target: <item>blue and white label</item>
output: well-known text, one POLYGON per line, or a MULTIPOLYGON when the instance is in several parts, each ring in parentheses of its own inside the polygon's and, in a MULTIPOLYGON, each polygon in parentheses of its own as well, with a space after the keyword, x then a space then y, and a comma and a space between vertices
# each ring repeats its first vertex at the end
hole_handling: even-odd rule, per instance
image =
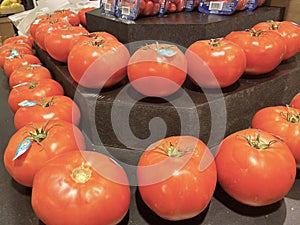
POLYGON ((16 159, 25 153, 30 147, 32 143, 31 139, 28 137, 26 138, 22 141, 18 147, 16 152, 13 158, 14 161, 16 159))
POLYGON ((161 55, 167 57, 171 57, 177 54, 178 53, 174 50, 168 49, 158 49, 157 52, 161 55))
POLYGON ((13 86, 12 88, 15 88, 25 86, 29 84, 29 82, 24 82, 13 86))
POLYGON ((28 107, 37 105, 37 102, 26 100, 23 101, 18 104, 18 106, 24 107, 28 107))

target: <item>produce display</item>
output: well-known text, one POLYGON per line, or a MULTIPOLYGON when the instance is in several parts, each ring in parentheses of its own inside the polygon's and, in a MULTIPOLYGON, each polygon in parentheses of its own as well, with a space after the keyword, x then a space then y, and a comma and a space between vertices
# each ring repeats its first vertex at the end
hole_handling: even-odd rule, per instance
MULTIPOLYGON (((9 38, 0 50, 4 54, 2 67, 7 77, 11 88, 8 100, 9 105, 14 115, 15 133, 10 139, 4 152, 4 166, 12 178, 21 185, 32 188, 31 199, 32 207, 37 217, 47 225, 56 224, 72 225, 79 224, 117 224, 123 220, 128 212, 130 204, 130 185, 127 172, 119 163, 104 154, 86 149, 85 139, 79 127, 81 117, 80 108, 73 100, 65 96, 63 88, 42 65, 33 52, 33 41, 52 58, 66 65, 72 78, 77 84, 89 89, 112 88, 122 80, 128 77, 128 84, 146 97, 156 98, 172 95, 182 87, 187 78, 202 88, 219 88, 230 87, 244 75, 262 76, 274 70, 279 64, 295 55, 300 49, 299 42, 293 40, 293 45, 278 32, 270 29, 250 28, 246 31, 234 31, 224 37, 214 37, 210 40, 200 40, 194 43, 184 52, 176 46, 158 42, 144 45, 132 52, 111 34, 102 31, 90 33, 85 30, 85 22, 76 14, 67 10, 60 10, 51 15, 39 15, 30 27, 30 38, 9 38), (66 34, 75 36, 71 39, 59 39, 66 34)), ((159 217, 165 220, 176 221, 191 219, 207 209, 214 194, 217 183, 230 196, 239 203, 256 207, 270 205, 283 199, 293 186, 299 165, 298 142, 299 105, 300 99, 298 95, 291 99, 290 106, 268 107, 260 110, 249 123, 252 128, 239 131, 224 138, 218 147, 215 157, 206 144, 196 137, 188 136, 171 136, 151 144, 142 154, 136 167, 137 186, 143 203, 159 217)), ((285 21, 276 25, 289 27, 292 36, 299 40, 300 32, 298 25, 285 21)))

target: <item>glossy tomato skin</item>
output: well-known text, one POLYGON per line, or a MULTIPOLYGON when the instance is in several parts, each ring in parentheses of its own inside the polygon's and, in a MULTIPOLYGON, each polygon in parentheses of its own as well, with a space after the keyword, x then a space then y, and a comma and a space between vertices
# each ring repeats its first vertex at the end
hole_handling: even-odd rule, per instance
POLYGON ((33 52, 31 48, 26 44, 20 43, 22 44, 6 44, 6 45, 1 47, 0 50, 0 67, 3 68, 5 60, 9 57, 13 55, 14 54, 32 54, 33 56, 33 52))
POLYGON ((232 197, 241 203, 252 206, 263 206, 271 204, 281 200, 289 191, 293 185, 296 174, 296 167, 294 158, 286 144, 269 133, 255 129, 246 129, 234 133, 228 136, 221 142, 215 159, 217 167, 218 181, 221 187, 232 197), (250 138, 254 143, 257 138, 258 132, 260 132, 260 141, 263 143, 268 143, 274 140, 277 140, 268 147, 265 149, 260 149, 250 146, 246 138, 250 138))
POLYGON ((86 12, 88 12, 97 9, 94 7, 85 7, 87 8, 83 8, 78 11, 78 16, 80 20, 80 24, 85 27, 86 27, 86 12))
POLYGON ((295 55, 299 50, 300 34, 295 27, 290 22, 286 21, 266 21, 268 22, 263 22, 256 24, 253 28, 253 29, 258 30, 262 30, 273 31, 281 35, 284 40, 286 44, 286 52, 283 57, 283 61, 295 55))
POLYGON ((72 43, 72 39, 76 39, 79 36, 88 33, 88 32, 85 28, 77 26, 66 26, 59 29, 58 29, 54 32, 49 32, 45 34, 44 41, 44 46, 48 54, 54 59, 60 62, 67 62, 67 59, 70 51, 71 46, 69 45, 72 43))
POLYGON ((35 83, 30 83, 23 86, 19 86, 12 89, 9 94, 8 99, 8 103, 10 107, 10 108, 14 113, 18 110, 20 106, 18 104, 23 101, 25 100, 34 101, 39 101, 43 97, 59 95, 64 95, 64 91, 62 86, 56 81, 52 79, 43 79, 41 80, 33 82, 35 83))
POLYGON ((144 151, 139 160, 137 169, 138 187, 142 198, 146 205, 159 216, 167 220, 176 221, 191 218, 202 212, 207 206, 211 199, 215 189, 217 178, 216 167, 213 156, 208 148, 203 142, 196 138, 188 136, 172 136, 161 140, 151 145, 144 151), (177 157, 171 157, 166 154, 167 149, 172 149, 172 146, 182 152, 185 151, 184 155, 177 157))
POLYGON ((246 68, 247 61, 246 60, 246 56, 243 49, 238 45, 232 42, 222 38, 221 39, 203 40, 194 42, 193 44, 189 46, 185 54, 187 58, 188 66, 188 74, 195 84, 201 87, 210 88, 222 88, 227 87, 231 85, 237 81, 243 74, 246 68))
POLYGON ((8 78, 9 76, 10 78, 11 73, 16 69, 19 67, 26 66, 32 64, 41 64, 41 62, 38 57, 32 54, 18 54, 20 55, 16 55, 11 58, 5 60, 3 65, 3 69, 8 78))
POLYGON ((35 41, 40 48, 45 51, 46 51, 44 40, 47 33, 53 32, 65 27, 69 27, 70 25, 71 24, 67 21, 62 19, 56 18, 50 18, 52 19, 48 19, 47 22, 42 23, 36 28, 35 35, 35 41))
POLYGON ((282 60, 286 50, 286 46, 284 41, 282 37, 278 34, 274 32, 270 31, 256 32, 252 30, 247 31, 234 31, 228 34, 225 38, 237 44, 242 47, 246 55, 247 63, 245 73, 249 75, 259 75, 264 74, 270 72, 276 68, 280 64, 282 60))
POLYGON ((186 58, 184 54, 177 46, 161 43, 157 43, 153 44, 147 45, 136 50, 130 58, 128 65, 127 72, 128 78, 131 84, 137 91, 146 96, 155 97, 161 97, 170 95, 178 91, 184 82, 186 78, 187 74, 187 62, 186 58), (165 50, 172 52, 171 56, 166 56, 162 53, 159 52, 165 50))
POLYGON ((300 93, 299 93, 295 95, 292 99, 290 103, 290 105, 292 108, 296 108, 296 109, 300 110, 300 93))
POLYGON ((126 75, 126 70, 128 61, 130 57, 128 49, 121 43, 117 41, 107 40, 103 40, 99 41, 98 40, 85 42, 80 43, 72 48, 69 54, 67 63, 70 74, 75 81, 80 85, 89 88, 105 88, 110 87, 116 84, 122 80, 126 75))
POLYGON ((66 20, 73 26, 78 26, 80 23, 80 19, 77 13, 71 10, 67 9, 61 9, 63 10, 58 10, 54 11, 52 16, 55 18, 60 18, 58 19, 66 20))
POLYGON ((68 122, 60 120, 50 121, 45 125, 45 122, 39 122, 25 126, 18 130, 10 139, 4 153, 4 163, 7 171, 17 182, 24 186, 31 187, 35 173, 50 159, 64 152, 71 151, 78 149, 85 149, 85 143, 84 138, 79 128, 68 122), (44 129, 48 130, 46 138, 41 141, 40 143, 33 141, 29 149, 25 153, 14 160, 13 159, 17 149, 24 139, 31 136, 29 132, 35 133, 35 126, 40 130, 44 125, 44 129))
POLYGON ((35 17, 34 21, 30 24, 29 29, 29 33, 31 37, 32 37, 34 41, 35 39, 35 35, 36 29, 40 24, 49 21, 47 20, 51 18, 51 15, 49 14, 42 14, 44 15, 39 15, 35 17))
POLYGON ((3 46, 10 43, 14 44, 17 43, 23 43, 27 44, 31 47, 33 47, 33 42, 31 38, 23 36, 12 36, 14 37, 10 37, 4 40, 2 44, 2 46, 3 46))
POLYGON ((47 225, 64 225, 68 224, 77 225, 87 224, 92 225, 109 225, 118 224, 124 217, 128 210, 130 202, 130 190, 127 176, 123 168, 116 164, 109 158, 100 153, 91 151, 76 151, 63 154, 48 162, 35 176, 32 189, 32 207, 37 216, 47 225), (79 182, 74 179, 74 173, 78 168, 85 171, 90 172, 90 177, 86 176, 86 179, 79 182))
POLYGON ((45 122, 48 120, 63 120, 71 123, 78 126, 80 121, 80 112, 79 108, 75 102, 70 98, 66 96, 60 95, 62 96, 54 96, 46 97, 40 100, 36 106, 20 107, 16 112, 14 116, 14 125, 17 130, 29 123, 36 122, 45 122))
POLYGON ((20 67, 14 70, 11 74, 9 78, 9 84, 11 88, 16 85, 26 82, 37 81, 43 79, 51 79, 52 77, 51 72, 45 67, 39 64, 31 64, 29 65, 20 67))
POLYGON ((299 118, 300 111, 294 108, 283 106, 273 106, 267 107, 262 109, 255 113, 251 123, 253 128, 257 128, 273 134, 275 136, 283 140, 289 147, 295 158, 298 168, 300 164, 300 123, 299 118), (292 118, 292 114, 294 117, 296 118, 292 118))

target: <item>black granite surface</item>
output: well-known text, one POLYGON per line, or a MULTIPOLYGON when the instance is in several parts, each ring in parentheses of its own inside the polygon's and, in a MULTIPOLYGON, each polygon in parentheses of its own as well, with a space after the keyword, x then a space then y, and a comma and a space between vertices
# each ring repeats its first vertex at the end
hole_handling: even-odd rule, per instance
POLYGON ((211 15, 200 13, 196 10, 192 12, 184 12, 169 14, 165 17, 159 17, 155 16, 151 17, 141 17, 134 21, 130 21, 119 19, 113 16, 101 14, 100 10, 97 9, 89 12, 86 14, 87 24, 88 31, 95 31, 102 30, 115 35, 121 42, 126 43, 143 40, 160 40, 169 41, 185 47, 200 39, 206 39, 222 37, 229 33, 230 31, 241 30, 250 28, 258 22, 270 20, 282 20, 284 11, 285 9, 265 6, 256 9, 252 12, 236 12, 232 15, 211 15))

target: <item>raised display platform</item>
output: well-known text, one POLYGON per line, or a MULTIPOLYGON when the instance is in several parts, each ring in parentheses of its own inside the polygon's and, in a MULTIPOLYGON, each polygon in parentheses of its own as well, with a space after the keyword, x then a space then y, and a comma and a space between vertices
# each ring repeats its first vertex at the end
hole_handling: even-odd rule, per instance
POLYGON ((211 15, 200 13, 197 11, 189 12, 171 13, 164 17, 152 16, 154 17, 141 17, 134 21, 127 21, 108 15, 101 14, 100 10, 97 9, 86 13, 87 27, 89 31, 94 31, 103 30, 115 35, 121 42, 126 43, 143 40, 160 40, 169 41, 185 47, 200 39, 207 39, 216 38, 224 36, 230 32, 236 30, 242 30, 250 28, 254 25, 259 22, 270 20, 283 20, 284 9, 277 7, 269 7, 266 6, 258 8, 252 12, 240 11, 242 12, 236 12, 232 15, 211 15))

